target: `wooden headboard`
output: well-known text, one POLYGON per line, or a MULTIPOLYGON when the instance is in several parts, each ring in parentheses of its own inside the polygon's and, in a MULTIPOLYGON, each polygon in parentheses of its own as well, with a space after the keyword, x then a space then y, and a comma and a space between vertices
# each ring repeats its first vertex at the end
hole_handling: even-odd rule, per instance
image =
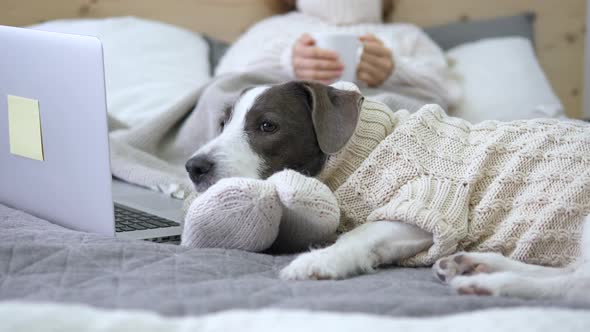
POLYGON ((281 11, 280 1, 272 0, 40 0, 0 0, 0 24, 20 26, 32 24, 60 18, 94 18, 116 16, 135 16, 157 20, 177 25, 198 32, 203 32, 218 38, 229 41, 233 40, 249 27, 252 23, 281 11))
MULTIPOLYGON (((410 22, 423 26, 482 18, 487 18, 533 11, 538 15, 535 28, 537 52, 541 63, 552 85, 563 102, 570 116, 582 117, 584 37, 586 32, 586 0, 557 1, 553 0, 499 0, 495 1, 483 0, 396 0, 396 10, 391 20, 410 22)), ((22 26, 60 18, 102 17, 131 15, 163 21, 229 41, 233 40, 253 23, 263 18, 283 11, 280 0, 44 0, 0 0, 0 24, 22 26)))

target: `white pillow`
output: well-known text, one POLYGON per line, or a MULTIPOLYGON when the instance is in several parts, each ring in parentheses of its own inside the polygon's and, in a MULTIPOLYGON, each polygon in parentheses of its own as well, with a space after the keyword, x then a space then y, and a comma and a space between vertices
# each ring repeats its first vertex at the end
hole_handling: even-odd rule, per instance
POLYGON ((451 49, 447 54, 453 64, 453 69, 463 82, 463 100, 452 114, 474 123, 486 120, 497 120, 508 121, 513 120, 545 117, 565 117, 562 104, 552 89, 537 60, 531 43, 528 39, 520 37, 510 37, 488 39, 461 45, 451 49))
POLYGON ((180 99, 209 80, 210 72, 208 57, 208 46, 205 40, 197 34, 168 24, 131 17, 118 17, 120 18, 98 19, 68 20, 52 21, 31 27, 36 29, 95 36, 101 39, 103 46, 108 109, 110 114, 129 125, 139 123, 169 109, 180 99))

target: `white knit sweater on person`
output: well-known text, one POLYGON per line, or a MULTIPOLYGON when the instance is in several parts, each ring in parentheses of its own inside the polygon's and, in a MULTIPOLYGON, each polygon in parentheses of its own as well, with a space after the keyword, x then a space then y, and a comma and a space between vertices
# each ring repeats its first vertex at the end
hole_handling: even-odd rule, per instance
MULTIPOLYGON (((414 96, 446 106, 454 106, 460 97, 460 85, 450 74, 447 60, 441 49, 418 27, 408 24, 397 23, 393 24, 366 23, 360 24, 336 25, 316 16, 296 11, 282 15, 273 16, 254 25, 233 44, 221 60, 216 70, 216 75, 239 72, 262 70, 269 68, 281 70, 295 79, 292 63, 292 50, 295 42, 303 33, 336 32, 344 32, 360 36, 369 33, 376 34, 392 51, 396 69, 385 83, 379 88, 389 91, 408 91, 414 96)), ((356 84, 363 87, 364 83, 357 80, 356 84)), ((339 7, 342 11, 347 7, 339 7)))
POLYGON ((318 178, 334 191, 341 211, 340 232, 348 231, 363 223, 382 220, 403 222, 415 225, 433 234, 434 244, 425 251, 401 263, 408 266, 425 266, 433 264, 437 259, 461 250, 499 252, 514 259, 535 264, 561 266, 569 263, 579 256, 581 231, 584 217, 590 213, 590 123, 542 119, 507 122, 488 121, 473 125, 463 119, 448 117, 438 105, 428 105, 411 115, 406 111, 393 112, 380 103, 365 99, 357 131, 344 149, 330 158, 327 165, 318 178))

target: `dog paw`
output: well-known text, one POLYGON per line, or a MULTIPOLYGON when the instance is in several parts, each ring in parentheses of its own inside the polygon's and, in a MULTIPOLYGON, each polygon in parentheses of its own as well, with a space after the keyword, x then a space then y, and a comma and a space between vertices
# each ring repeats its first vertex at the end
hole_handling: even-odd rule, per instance
POLYGON ((479 276, 460 276, 451 280, 450 283, 451 288, 459 294, 464 295, 496 296, 499 295, 499 287, 488 279, 484 278, 479 278, 479 276))
POLYGON ((458 276, 450 281, 450 287, 455 290, 458 294, 467 295, 504 296, 515 296, 525 298, 531 297, 533 295, 531 289, 527 284, 527 280, 511 272, 500 272, 500 273, 473 275, 474 276, 458 276))
POLYGON ((436 277, 443 282, 449 283, 454 278, 458 276, 468 276, 481 273, 487 273, 491 272, 487 264, 478 259, 478 255, 462 252, 438 260, 433 266, 433 270, 436 277))
POLYGON ((356 271, 355 265, 344 256, 332 252, 321 249, 300 255, 281 271, 279 275, 281 279, 288 280, 316 280, 341 279, 351 275, 356 271))

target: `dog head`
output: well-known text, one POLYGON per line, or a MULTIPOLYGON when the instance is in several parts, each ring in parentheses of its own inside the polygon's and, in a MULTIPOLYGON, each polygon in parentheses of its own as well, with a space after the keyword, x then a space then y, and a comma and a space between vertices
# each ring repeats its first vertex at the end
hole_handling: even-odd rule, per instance
POLYGON ((244 90, 233 106, 228 108, 220 122, 221 134, 201 148, 186 162, 186 169, 197 191, 203 191, 221 179, 229 177, 243 177, 264 179, 275 173, 284 169, 291 169, 310 176, 315 176, 320 172, 328 156, 337 152, 345 146, 356 128, 363 97, 357 92, 340 90, 323 84, 301 81, 295 81, 273 86, 260 86, 244 90))

